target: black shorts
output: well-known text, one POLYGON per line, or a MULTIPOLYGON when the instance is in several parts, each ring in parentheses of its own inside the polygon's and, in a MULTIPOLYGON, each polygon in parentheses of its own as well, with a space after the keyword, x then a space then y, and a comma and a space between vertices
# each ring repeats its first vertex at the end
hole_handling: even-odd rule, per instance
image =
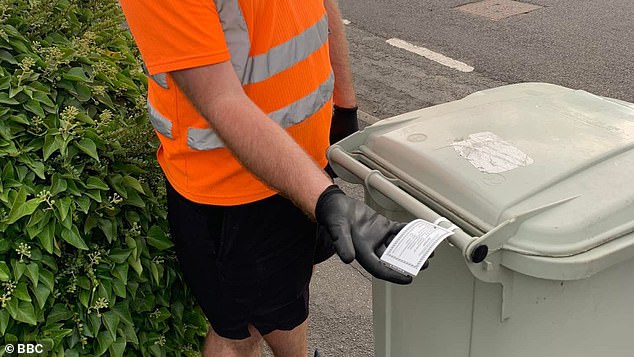
POLYGON ((184 198, 166 182, 170 228, 177 254, 185 279, 216 333, 229 339, 243 339, 249 337, 248 324, 253 325, 263 336, 275 330, 291 330, 305 321, 308 315, 309 282, 311 278, 316 237, 316 225, 288 200, 278 195, 253 203, 235 206, 217 206, 194 203, 184 198))

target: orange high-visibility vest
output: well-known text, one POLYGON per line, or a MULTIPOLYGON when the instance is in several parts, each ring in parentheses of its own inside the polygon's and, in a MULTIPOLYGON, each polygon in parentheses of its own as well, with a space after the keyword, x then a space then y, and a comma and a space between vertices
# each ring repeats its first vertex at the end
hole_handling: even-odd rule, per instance
POLYGON ((161 143, 157 154, 159 163, 172 186, 181 194, 194 202, 219 205, 236 205, 263 199, 276 193, 246 170, 227 149, 208 123, 196 110, 169 75, 171 71, 230 61, 248 97, 273 120, 283 127, 322 168, 326 165, 325 151, 328 145, 334 78, 330 64, 327 44, 328 26, 323 0, 121 0, 122 8, 151 78, 148 90, 148 113, 161 143))

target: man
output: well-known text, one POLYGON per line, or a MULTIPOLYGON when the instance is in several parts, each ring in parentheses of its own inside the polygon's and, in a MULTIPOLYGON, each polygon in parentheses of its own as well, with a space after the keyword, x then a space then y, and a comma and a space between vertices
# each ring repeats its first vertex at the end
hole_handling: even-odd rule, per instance
MULTIPOLYGON (((204 349, 204 356, 258 356, 260 339, 265 339, 277 356, 298 356, 306 354, 306 319, 308 312, 308 292, 315 242, 316 220, 322 238, 328 235, 342 260, 347 263, 355 259, 376 277, 403 284, 412 280, 383 266, 374 252, 402 227, 377 214, 362 203, 345 196, 322 170, 326 165, 325 151, 328 145, 333 88, 345 83, 345 68, 337 67, 342 60, 336 49, 346 48, 334 46, 332 68, 329 57, 327 9, 336 9, 330 0, 325 7, 322 0, 160 0, 120 0, 123 10, 149 73, 148 112, 161 142, 157 158, 167 178, 170 227, 185 278, 212 325, 204 349)), ((331 24, 342 20, 334 17, 331 24)))

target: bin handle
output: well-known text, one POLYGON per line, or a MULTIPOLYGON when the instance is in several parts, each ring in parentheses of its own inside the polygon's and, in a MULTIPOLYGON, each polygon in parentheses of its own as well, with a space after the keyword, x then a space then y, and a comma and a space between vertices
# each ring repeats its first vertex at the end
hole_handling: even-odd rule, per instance
MULTIPOLYGON (((340 166, 355 176, 363 180, 368 190, 375 189, 388 198, 398 204, 410 213, 415 216, 432 222, 437 221, 441 223, 448 220, 431 209, 391 182, 377 170, 372 170, 356 160, 347 153, 338 145, 332 145, 328 151, 328 158, 330 162, 340 166)), ((482 242, 476 243, 477 238, 469 235, 451 223, 452 228, 456 227, 453 234, 447 238, 452 245, 461 251, 466 260, 473 263, 480 263, 487 257, 488 251, 488 246, 482 242)))

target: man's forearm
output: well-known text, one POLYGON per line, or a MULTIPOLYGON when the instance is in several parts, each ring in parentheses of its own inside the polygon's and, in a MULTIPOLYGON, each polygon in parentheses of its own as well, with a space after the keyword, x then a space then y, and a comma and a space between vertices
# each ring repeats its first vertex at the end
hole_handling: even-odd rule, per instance
MULTIPOLYGON (((236 158, 251 172, 268 185, 279 191, 312 217, 318 197, 325 188, 333 183, 330 180, 305 151, 276 123, 268 118, 244 93, 237 80, 217 78, 218 73, 209 73, 213 66, 190 69, 172 73, 174 79, 202 114, 212 124, 213 128, 236 158), (231 83, 226 91, 214 94, 207 86, 212 86, 218 83, 196 80, 208 77, 221 81, 227 81, 231 83)), ((229 66, 229 73, 233 73, 229 63, 221 66, 229 66)))
POLYGON ((348 108, 356 107, 357 104, 348 54, 348 49, 344 26, 341 14, 335 0, 324 0, 324 4, 328 15, 330 32, 329 37, 329 47, 331 63, 335 77, 334 104, 341 107, 348 108))

